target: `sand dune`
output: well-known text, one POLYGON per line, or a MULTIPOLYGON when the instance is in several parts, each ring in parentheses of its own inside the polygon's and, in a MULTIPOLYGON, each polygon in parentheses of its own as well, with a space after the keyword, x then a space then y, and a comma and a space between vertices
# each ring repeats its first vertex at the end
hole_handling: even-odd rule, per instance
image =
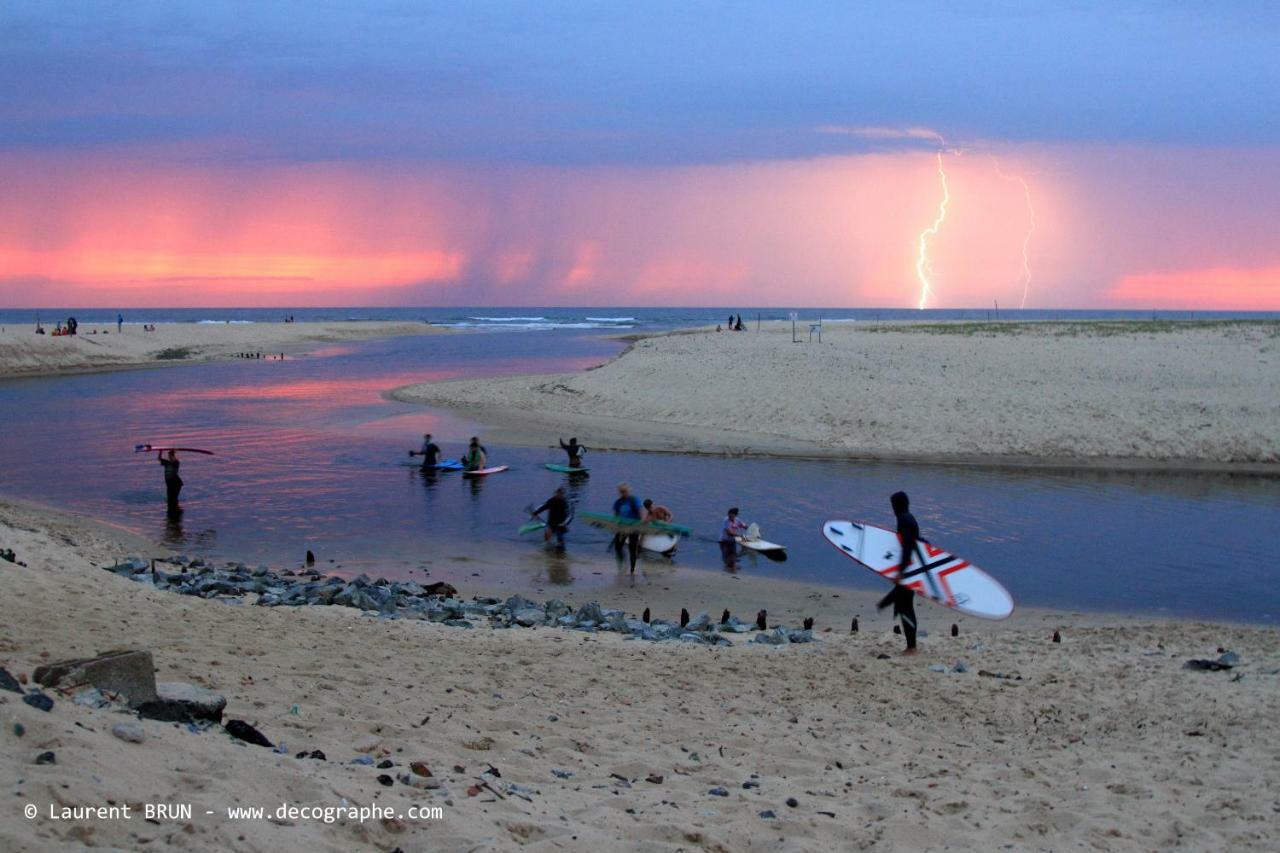
POLYGON ((869 597, 786 584, 754 586, 712 574, 710 585, 640 591, 619 603, 632 609, 644 600, 656 609, 766 606, 818 614, 818 640, 805 646, 712 648, 638 642, 556 629, 462 630, 429 623, 366 618, 351 609, 234 606, 160 592, 101 571, 93 564, 155 549, 112 530, 44 511, 4 504, 0 509, 0 547, 12 547, 27 567, 0 561, 0 666, 25 674, 42 662, 123 647, 150 648, 162 679, 214 687, 229 698, 228 717, 249 720, 288 753, 235 743, 217 729, 197 734, 177 725, 143 720, 145 743, 124 743, 109 732, 127 714, 81 707, 56 693, 54 710, 42 713, 0 690, 1 848, 12 850, 58 849, 76 844, 125 849, 567 849, 702 850, 969 849, 1271 849, 1280 740, 1280 639, 1275 630, 1062 614, 1020 614, 1008 623, 963 622, 959 638, 948 636, 948 613, 926 606, 920 612, 930 632, 917 658, 901 658, 887 618, 863 611, 863 632, 849 636, 846 615, 869 597), (226 807, 283 805, 440 806, 442 819, 422 821, 229 820, 226 807), (49 821, 48 806, 191 802, 192 819, 49 821), (378 774, 399 775, 411 761, 425 761, 441 787, 431 790, 377 783, 378 774), (1219 645, 1240 653, 1243 662, 1233 673, 1184 670, 1184 659, 1216 656, 1219 645), (397 765, 387 770, 350 763, 363 750, 397 765), (292 757, 318 748, 327 761, 292 757), (34 764, 44 751, 54 751, 56 764, 34 764), (484 778, 504 796, 471 787, 484 778), (38 805, 38 819, 21 817, 25 804, 38 805), (1063 628, 1062 644, 1048 641, 1053 627, 1063 628))
POLYGON ((923 460, 1233 468, 1280 471, 1280 324, 1272 322, 1140 323, 1083 322, 1031 324, 827 324, 820 343, 792 343, 790 324, 765 324, 760 333, 684 333, 638 339, 624 355, 596 369, 573 374, 429 383, 395 390, 396 399, 457 408, 502 430, 502 438, 540 442, 573 433, 591 446, 695 452, 764 453, 923 460))
POLYGON ((419 323, 376 321, 229 324, 157 324, 154 332, 144 331, 140 325, 127 325, 118 333, 115 325, 81 325, 77 336, 36 335, 31 327, 8 324, 0 333, 0 377, 13 376, 49 375, 147 366, 168 365, 230 358, 244 352, 297 355, 321 344, 373 338, 437 333, 449 331, 419 323))

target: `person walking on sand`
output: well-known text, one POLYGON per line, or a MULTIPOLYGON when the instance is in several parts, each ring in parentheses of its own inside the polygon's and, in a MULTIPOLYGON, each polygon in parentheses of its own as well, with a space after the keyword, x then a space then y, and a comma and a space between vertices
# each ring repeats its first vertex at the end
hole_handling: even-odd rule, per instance
POLYGON ((738 547, 737 537, 747 530, 748 525, 738 519, 739 507, 730 507, 722 524, 722 529, 719 542, 722 557, 725 567, 731 569, 735 567, 738 547))
POLYGON ((544 532, 544 541, 549 542, 554 534, 556 540, 556 548, 562 550, 565 546, 565 537, 572 514, 570 505, 565 495, 564 487, 558 487, 550 498, 530 514, 534 517, 539 517, 545 510, 547 514, 544 532))
POLYGON ((435 468, 438 464, 441 450, 432 440, 432 434, 424 434, 421 449, 414 453, 423 457, 422 467, 425 469, 435 468))
POLYGON ((487 455, 483 447, 479 442, 478 437, 471 437, 468 450, 463 459, 464 467, 466 471, 475 471, 483 469, 487 466, 487 455))
POLYGON ((167 505, 169 512, 176 512, 179 508, 179 495, 183 485, 183 481, 179 475, 180 460, 178 459, 176 451, 171 449, 167 451, 168 456, 166 460, 164 452, 158 453, 157 459, 163 467, 164 479, 166 487, 167 505))
POLYGON ((567 445, 562 439, 559 442, 561 447, 566 453, 568 457, 568 466, 574 468, 579 468, 583 467, 582 456, 586 450, 585 446, 579 444, 577 437, 572 437, 567 445))
MULTIPOLYGON (((644 519, 643 507, 638 499, 632 494, 628 483, 623 482, 618 485, 619 498, 614 502, 612 509, 614 516, 622 519, 640 522, 644 519)), ((628 548, 630 567, 630 572, 634 574, 638 555, 640 535, 638 532, 616 533, 613 542, 613 547, 620 560, 622 555, 622 546, 625 539, 628 548)))
POLYGON ((118 334, 122 332, 123 317, 122 313, 118 313, 117 320, 117 328, 118 334))
MULTIPOLYGON (((900 579, 918 551, 920 538, 918 523, 909 509, 909 498, 905 492, 899 491, 890 496, 890 501, 897 520, 897 529, 902 545, 901 556, 895 577, 900 579)), ((909 587, 895 581, 894 588, 876 605, 880 610, 892 605, 894 617, 900 619, 906 642, 905 654, 916 653, 917 621, 914 608, 914 591, 909 587)), ((921 564, 925 562, 921 555, 921 564)))

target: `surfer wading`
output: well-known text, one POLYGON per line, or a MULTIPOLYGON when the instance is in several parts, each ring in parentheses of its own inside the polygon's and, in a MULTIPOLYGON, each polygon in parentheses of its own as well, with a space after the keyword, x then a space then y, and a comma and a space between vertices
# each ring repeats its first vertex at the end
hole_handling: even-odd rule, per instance
MULTIPOLYGON (((917 551, 920 538, 918 523, 909 511, 909 498, 905 492, 899 491, 890 496, 890 502, 897 519, 897 531, 901 540, 901 555, 895 577, 900 578, 917 551)), ((917 622, 914 606, 915 592, 907 586, 895 581, 894 588, 877 604, 878 610, 893 605, 894 618, 900 618, 906 642, 905 654, 916 653, 917 622)), ((921 563, 926 563, 922 556, 921 563)))
POLYGON ((478 437, 471 437, 468 450, 463 459, 464 467, 467 472, 472 472, 479 471, 485 468, 487 464, 486 452, 480 443, 478 437))
POLYGON ((171 514, 179 512, 179 495, 183 485, 183 481, 179 475, 180 461, 176 454, 176 450, 167 450, 167 459, 164 452, 158 453, 157 458, 163 468, 168 510, 171 514))
POLYGON ((577 437, 572 437, 567 444, 561 439, 559 443, 562 449, 566 452, 568 459, 568 466, 572 468, 579 468, 583 467, 582 455, 586 452, 585 446, 579 444, 577 437))
MULTIPOLYGON (((614 516, 625 520, 639 522, 643 520, 643 511, 641 503, 632 493, 628 484, 624 482, 618 485, 619 496, 612 506, 614 516)), ((640 536, 639 532, 615 533, 612 545, 619 560, 622 556, 622 547, 625 539, 628 550, 630 569, 630 573, 634 574, 639 550, 640 536)))

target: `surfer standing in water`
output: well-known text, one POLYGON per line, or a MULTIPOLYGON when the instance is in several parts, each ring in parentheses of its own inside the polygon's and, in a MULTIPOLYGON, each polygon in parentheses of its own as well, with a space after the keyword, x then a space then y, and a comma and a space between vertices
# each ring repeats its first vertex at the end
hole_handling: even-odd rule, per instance
POLYGON ((564 487, 559 487, 549 499, 531 513, 532 516, 538 516, 545 511, 547 514, 544 532, 544 541, 549 542, 553 534, 556 539, 556 548, 562 550, 565 546, 565 537, 572 514, 570 505, 565 495, 564 487))
POLYGON ((568 457, 568 467, 577 468, 583 467, 582 456, 586 450, 585 446, 579 444, 576 437, 572 437, 567 445, 562 439, 559 442, 561 447, 566 453, 568 457))
MULTIPOLYGON (((897 568, 897 577, 901 577, 918 549, 920 539, 918 523, 909 510, 909 498, 905 492, 899 491, 890 496, 890 502, 897 519, 897 529, 902 545, 900 562, 897 568)), ((914 591, 902 584, 895 582, 893 589, 878 603, 877 608, 882 610, 892 604, 895 618, 900 618, 907 646, 903 654, 912 654, 916 652, 917 621, 914 608, 914 591)))
POLYGON ((723 523, 719 543, 723 562, 726 568, 731 570, 735 568, 738 546, 737 537, 747 530, 748 525, 738 519, 739 507, 733 507, 728 509, 726 516, 723 523))
POLYGON ((466 471, 475 471, 483 469, 487 466, 487 459, 485 451, 483 447, 479 442, 478 437, 471 437, 468 450, 463 459, 464 465, 466 471))
POLYGON ((422 468, 433 468, 437 466, 439 462, 440 448, 432 440, 431 434, 424 434, 422 446, 418 454, 423 457, 422 468))
MULTIPOLYGON (((614 515, 622 519, 632 520, 639 522, 643 520, 643 510, 640 501, 632 494, 629 486, 625 481, 618 485, 619 498, 614 502, 612 509, 614 515)), ((618 558, 621 559, 623 542, 625 539, 628 548, 630 565, 630 572, 634 574, 638 555, 640 535, 638 531, 629 533, 616 533, 613 542, 613 547, 618 558)))
POLYGON ((163 452, 158 453, 157 458, 163 468, 166 491, 168 513, 174 514, 180 511, 179 502, 179 494, 183 486, 183 481, 179 475, 180 461, 177 456, 175 450, 169 450, 167 460, 163 452))
POLYGON ((672 522, 674 517, 670 509, 662 505, 655 505, 652 499, 644 499, 643 504, 645 512, 644 521, 649 522, 672 522))

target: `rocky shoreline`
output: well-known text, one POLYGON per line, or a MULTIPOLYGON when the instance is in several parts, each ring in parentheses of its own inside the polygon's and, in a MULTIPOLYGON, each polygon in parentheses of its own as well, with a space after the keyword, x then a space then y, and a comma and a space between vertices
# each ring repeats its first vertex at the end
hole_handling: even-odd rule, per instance
POLYGON ((609 632, 652 642, 672 641, 727 646, 735 645, 728 635, 756 634, 746 642, 771 645, 813 642, 812 627, 768 626, 766 610, 757 613, 754 622, 743 622, 726 610, 718 621, 705 611, 692 617, 684 610, 678 622, 651 618, 647 609, 638 617, 591 602, 574 608, 558 598, 541 603, 516 595, 504 600, 483 596, 461 601, 455 588, 444 582, 423 585, 416 582, 369 578, 363 574, 353 579, 324 574, 316 570, 275 572, 264 564, 252 569, 243 562, 229 562, 218 568, 201 559, 181 555, 150 561, 133 556, 102 569, 160 590, 242 605, 248 596, 258 596, 252 604, 266 607, 337 606, 359 609, 364 616, 388 619, 417 619, 469 630, 487 624, 490 629, 553 627, 590 633, 609 632), (168 572, 158 567, 162 564, 172 568, 168 572))

